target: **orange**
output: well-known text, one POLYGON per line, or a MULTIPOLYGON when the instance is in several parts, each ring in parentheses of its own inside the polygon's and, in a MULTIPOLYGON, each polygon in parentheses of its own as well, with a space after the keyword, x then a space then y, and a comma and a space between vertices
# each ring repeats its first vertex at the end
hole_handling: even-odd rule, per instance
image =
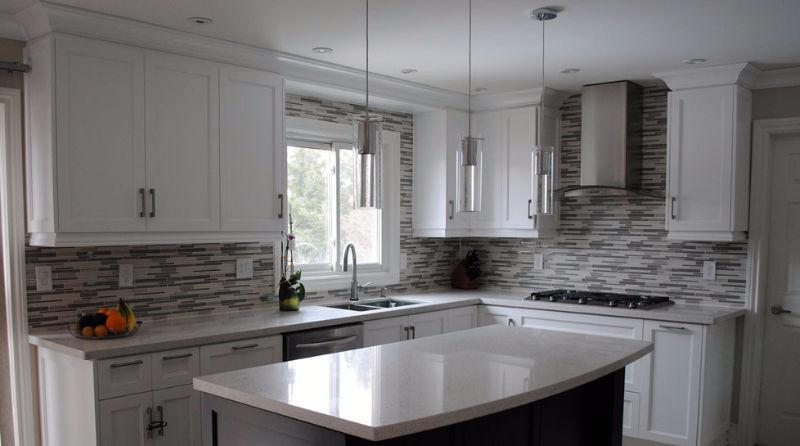
POLYGON ((101 314, 105 314, 109 311, 108 310, 107 308, 99 308, 97 311, 97 313, 101 314))
POLYGON ((119 312, 114 311, 113 314, 110 310, 105 325, 110 331, 116 334, 122 333, 126 331, 127 325, 125 318, 120 315, 119 312))
POLYGON ((117 309, 113 308, 107 308, 105 314, 109 317, 111 317, 113 315, 120 316, 121 318, 121 314, 117 309))
MULTIPOLYGON (((97 325, 99 326, 94 327, 93 332, 94 330, 94 335, 98 337, 105 337, 107 336, 109 332, 107 328, 106 327, 102 325, 97 325)), ((90 327, 86 327, 90 329, 92 328, 90 327)))
POLYGON ((89 326, 87 326, 82 329, 81 334, 85 337, 90 337, 94 336, 94 331, 93 327, 89 326))

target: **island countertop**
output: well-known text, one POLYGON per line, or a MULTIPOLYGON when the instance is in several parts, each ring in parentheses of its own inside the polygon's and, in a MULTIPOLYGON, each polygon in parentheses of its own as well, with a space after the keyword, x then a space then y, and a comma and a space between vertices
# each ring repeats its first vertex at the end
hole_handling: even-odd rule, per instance
POLYGON ((347 434, 374 441, 384 440, 453 424, 534 402, 582 385, 609 374, 653 351, 652 343, 630 340, 494 325, 431 337, 337 353, 195 378, 193 387, 198 391, 347 434))

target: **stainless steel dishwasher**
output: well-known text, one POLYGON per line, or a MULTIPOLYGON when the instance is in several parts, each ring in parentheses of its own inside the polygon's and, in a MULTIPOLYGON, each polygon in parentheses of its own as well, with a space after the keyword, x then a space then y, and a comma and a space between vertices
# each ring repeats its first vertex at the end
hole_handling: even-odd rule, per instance
POLYGON ((303 358, 355 349, 363 347, 364 337, 363 324, 357 324, 341 325, 284 334, 284 361, 303 358))

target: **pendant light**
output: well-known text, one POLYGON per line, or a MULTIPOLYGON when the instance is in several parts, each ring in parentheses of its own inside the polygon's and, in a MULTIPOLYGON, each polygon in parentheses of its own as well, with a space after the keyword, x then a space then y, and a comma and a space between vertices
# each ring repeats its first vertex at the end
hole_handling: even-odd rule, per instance
POLYGON ((557 18, 557 11, 547 8, 540 8, 531 12, 531 17, 541 22, 542 35, 541 66, 542 95, 537 126, 536 141, 532 154, 532 168, 533 176, 532 193, 534 205, 532 210, 529 214, 529 218, 533 218, 533 215, 552 215, 554 211, 554 184, 555 162, 555 146, 546 146, 543 140, 543 135, 545 84, 545 22, 557 18))
POLYGON ((482 174, 482 147, 485 140, 473 136, 471 132, 471 103, 472 89, 471 85, 472 77, 472 0, 468 0, 468 117, 468 128, 466 136, 462 136, 459 141, 459 146, 457 150, 457 164, 458 168, 457 181, 457 194, 458 212, 480 212, 481 208, 482 174))
POLYGON ((381 182, 382 164, 381 160, 382 144, 382 118, 378 116, 372 116, 370 112, 369 93, 369 0, 365 0, 365 46, 366 50, 365 65, 365 98, 366 106, 364 115, 353 120, 354 136, 353 140, 354 174, 353 186, 354 192, 354 207, 380 209, 381 205, 381 182))

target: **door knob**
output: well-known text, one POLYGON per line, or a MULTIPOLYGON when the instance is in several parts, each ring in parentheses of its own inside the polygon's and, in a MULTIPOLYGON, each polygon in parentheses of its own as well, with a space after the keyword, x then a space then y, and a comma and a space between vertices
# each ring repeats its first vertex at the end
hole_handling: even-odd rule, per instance
POLYGON ((772 305, 770 308, 771 313, 775 315, 786 314, 792 314, 791 310, 784 309, 781 305, 775 304, 777 305, 772 305))

